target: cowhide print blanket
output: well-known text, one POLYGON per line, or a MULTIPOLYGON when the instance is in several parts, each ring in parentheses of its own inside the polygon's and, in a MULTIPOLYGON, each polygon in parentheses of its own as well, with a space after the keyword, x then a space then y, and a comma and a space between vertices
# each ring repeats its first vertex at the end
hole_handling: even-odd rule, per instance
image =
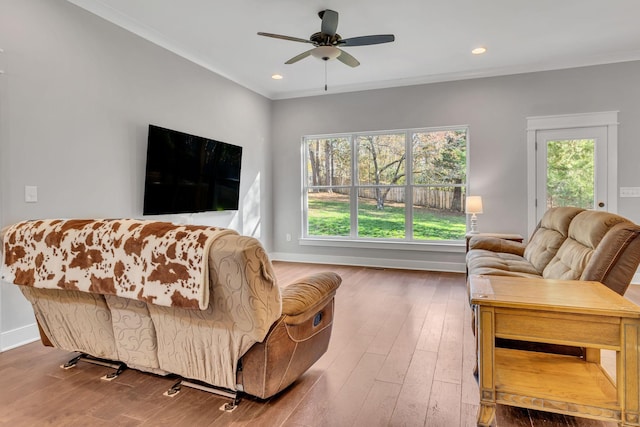
POLYGON ((4 254, 2 279, 16 284, 41 288, 80 290, 86 292, 116 295, 158 305, 205 310, 209 303, 209 286, 208 251, 214 240, 221 235, 236 232, 232 230, 204 226, 176 225, 166 222, 135 220, 42 220, 21 222, 9 227, 4 237, 4 254))

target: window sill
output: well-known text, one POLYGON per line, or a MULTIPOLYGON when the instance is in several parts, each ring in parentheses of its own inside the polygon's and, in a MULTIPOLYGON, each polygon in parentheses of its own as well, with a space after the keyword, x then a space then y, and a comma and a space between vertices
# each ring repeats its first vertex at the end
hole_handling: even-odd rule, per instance
POLYGON ((367 249, 401 250, 416 251, 444 252, 461 253, 465 252, 465 240, 455 241, 431 241, 427 242, 405 241, 360 240, 331 238, 327 239, 316 237, 299 238, 299 245, 304 246, 344 247, 367 249))

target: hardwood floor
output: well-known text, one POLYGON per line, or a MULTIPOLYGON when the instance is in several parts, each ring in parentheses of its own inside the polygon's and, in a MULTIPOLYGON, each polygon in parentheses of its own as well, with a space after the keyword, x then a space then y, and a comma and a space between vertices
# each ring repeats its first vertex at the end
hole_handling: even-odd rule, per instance
MULTIPOLYGON (((472 374, 475 352, 463 274, 286 263, 276 262, 274 266, 280 283, 284 285, 305 274, 325 270, 335 271, 344 278, 337 295, 333 334, 328 352, 304 375, 286 391, 266 402, 245 397, 237 409, 229 414, 218 409, 229 400, 186 387, 175 398, 162 395, 173 383, 174 379, 128 370, 110 383, 99 379, 110 369, 81 362, 75 369, 63 370, 58 367, 71 358, 73 354, 43 346, 38 342, 0 353, 0 425, 23 426, 43 425, 140 426, 184 425, 199 426, 474 426, 478 401, 478 387, 472 374)), ((613 426, 614 424, 502 406, 497 409, 497 426, 613 426)), ((640 299, 640 292, 635 287, 626 294, 637 303, 640 299)))

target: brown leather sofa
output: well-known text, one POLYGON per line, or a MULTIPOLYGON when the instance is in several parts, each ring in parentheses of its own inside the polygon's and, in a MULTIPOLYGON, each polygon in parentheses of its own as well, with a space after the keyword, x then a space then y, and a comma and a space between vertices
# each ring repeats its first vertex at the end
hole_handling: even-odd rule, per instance
MULTIPOLYGON (((606 212, 586 210, 573 207, 560 207, 547 210, 526 244, 487 236, 475 236, 470 239, 466 262, 469 275, 492 275, 567 280, 599 281, 619 294, 624 295, 640 263, 640 227, 623 217, 606 212)), ((557 353, 583 357, 585 353, 583 348, 497 339, 496 346, 557 353)), ((471 324, 475 331, 475 321, 471 324)))
POLYGON ((469 274, 533 277, 549 279, 568 280, 599 281, 619 294, 624 294, 640 262, 640 227, 623 217, 608 212, 585 210, 573 207, 559 207, 547 210, 526 244, 489 237, 475 236, 470 239, 466 261, 469 274))
MULTIPOLYGON (((87 292, 70 289, 49 289, 20 285, 23 294, 31 302, 44 344, 110 361, 119 361, 132 368, 161 375, 174 374, 186 380, 232 392, 231 398, 242 392, 261 398, 267 398, 283 390, 303 374, 328 348, 333 321, 334 297, 341 282, 340 276, 332 272, 314 274, 282 287, 278 285, 271 263, 261 245, 256 239, 232 232, 219 236, 210 247, 207 260, 209 281, 208 302, 204 310, 158 305, 148 301, 133 299, 98 291, 87 292)), ((1 246, 7 252, 9 247, 5 240, 1 246)), ((4 229, 0 238, 6 240, 4 229)))

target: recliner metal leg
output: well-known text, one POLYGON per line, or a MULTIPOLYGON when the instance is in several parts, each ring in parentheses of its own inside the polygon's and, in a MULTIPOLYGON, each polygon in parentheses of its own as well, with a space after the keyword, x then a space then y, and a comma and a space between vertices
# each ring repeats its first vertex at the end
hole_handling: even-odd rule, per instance
POLYGON ((73 358, 64 364, 60 366, 63 369, 69 369, 74 368, 77 364, 77 363, 83 356, 83 354, 81 354, 73 358))
POLYGON ((182 386, 185 386, 232 399, 232 401, 223 405, 220 410, 227 412, 230 412, 236 409, 239 404, 241 399, 239 391, 229 390, 202 383, 198 383, 184 379, 181 379, 163 394, 166 396, 172 397, 176 395, 180 392, 182 386))
POLYGON ((76 366, 79 361, 83 361, 97 365, 108 367, 116 369, 116 371, 105 375, 100 378, 105 380, 110 381, 118 377, 127 367, 125 363, 120 362, 116 362, 104 359, 96 358, 84 353, 82 353, 77 356, 73 358, 66 363, 60 366, 64 369, 70 369, 76 366))

